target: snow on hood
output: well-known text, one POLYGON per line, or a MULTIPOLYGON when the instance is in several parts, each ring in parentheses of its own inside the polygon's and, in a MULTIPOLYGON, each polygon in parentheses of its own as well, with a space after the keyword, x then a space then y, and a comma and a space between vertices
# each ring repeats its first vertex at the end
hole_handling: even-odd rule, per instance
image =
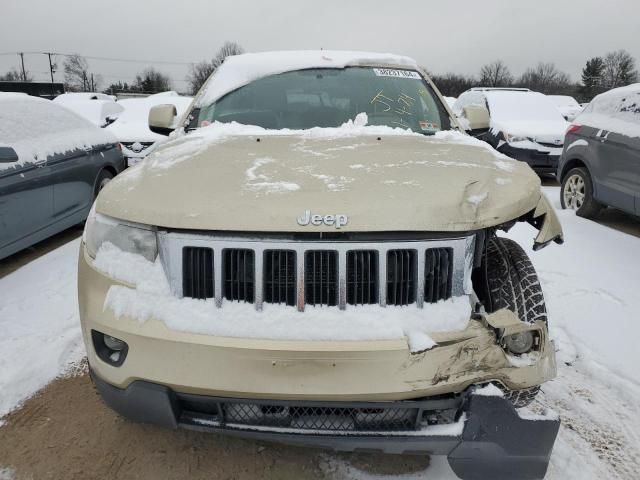
POLYGON ((640 137, 640 123, 637 122, 640 117, 640 83, 636 83, 625 87, 614 89, 597 96, 575 120, 575 123, 613 132, 635 138, 640 137))
POLYGON ((61 97, 57 97, 54 102, 90 121, 94 125, 102 127, 107 123, 107 117, 116 117, 125 109, 119 104, 112 100, 97 99, 77 98, 58 100, 61 97))
POLYGON ((503 91, 487 91, 486 96, 491 114, 491 130, 504 132, 514 135, 532 138, 545 143, 553 143, 559 140, 563 140, 568 124, 554 103, 546 96, 537 92, 503 91))
POLYGON ((106 128, 114 134, 120 142, 153 142, 166 138, 165 136, 152 132, 148 127, 148 118, 150 109, 156 105, 167 104, 172 104, 176 106, 178 118, 186 112, 194 98, 178 95, 176 92, 170 91, 153 95, 143 98, 133 98, 120 100, 116 103, 124 108, 124 112, 120 113, 117 120, 106 128))
MULTIPOLYGON (((304 231, 295 221, 304 210, 349 214, 350 231, 463 231, 476 229, 519 216, 536 207, 540 198, 539 179, 525 164, 501 155, 485 143, 459 132, 448 131, 429 136, 390 127, 364 125, 364 115, 337 128, 315 128, 307 130, 266 130, 260 127, 216 123, 185 135, 177 135, 148 156, 139 166, 129 169, 109 184, 99 197, 96 209, 99 213, 140 223, 175 228, 241 231, 304 231)), ((329 232, 330 226, 317 226, 329 232)))
POLYGON ((379 65, 401 67, 413 69, 419 68, 416 61, 408 57, 382 53, 378 53, 343 51, 312 50, 308 51, 279 51, 243 54, 227 57, 224 62, 207 81, 196 98, 195 105, 199 107, 209 105, 228 93, 263 77, 298 70, 316 68, 344 68, 348 66, 371 65, 379 65))
POLYGON ((15 163, 0 164, 0 170, 11 168, 15 166, 41 159, 57 154, 62 154, 77 149, 100 145, 115 143, 116 139, 110 133, 93 125, 78 115, 48 100, 22 94, 0 93, 0 142, 12 147, 17 152, 19 161, 15 163))

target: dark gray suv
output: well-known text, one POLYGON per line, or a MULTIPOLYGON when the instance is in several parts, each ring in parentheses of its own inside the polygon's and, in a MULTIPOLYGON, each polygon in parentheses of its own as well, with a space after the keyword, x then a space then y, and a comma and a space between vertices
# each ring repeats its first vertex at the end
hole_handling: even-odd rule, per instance
POLYGON ((115 138, 108 132, 93 125, 76 114, 48 100, 17 93, 0 93, 0 259, 10 255, 50 236, 85 220, 97 193, 109 180, 124 169, 124 160, 115 138))
POLYGON ((558 171, 558 178, 561 182, 561 207, 575 210, 578 215, 589 218, 596 216, 603 207, 610 206, 634 215, 640 215, 640 83, 618 88, 597 96, 574 121, 567 131, 558 171))

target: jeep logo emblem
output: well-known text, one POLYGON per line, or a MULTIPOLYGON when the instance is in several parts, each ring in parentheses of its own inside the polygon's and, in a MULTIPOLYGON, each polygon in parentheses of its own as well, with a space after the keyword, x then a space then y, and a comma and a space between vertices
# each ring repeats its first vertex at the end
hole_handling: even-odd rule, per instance
POLYGON ((306 226, 310 224, 316 226, 326 225, 327 226, 335 226, 336 229, 339 229, 343 226, 347 225, 348 221, 348 216, 343 214, 327 215, 312 214, 310 210, 305 210, 304 214, 296 219, 299 226, 306 226))

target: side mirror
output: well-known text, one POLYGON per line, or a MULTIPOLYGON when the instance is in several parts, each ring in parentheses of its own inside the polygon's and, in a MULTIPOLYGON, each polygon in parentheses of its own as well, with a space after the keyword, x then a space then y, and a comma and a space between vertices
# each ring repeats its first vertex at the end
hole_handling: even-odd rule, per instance
POLYGON ((490 127, 490 117, 489 112, 486 107, 479 105, 469 105, 463 108, 462 115, 466 122, 465 129, 475 132, 475 131, 488 130, 490 127))
POLYGON ((177 114, 177 110, 175 106, 171 104, 164 104, 160 105, 156 105, 150 109, 148 118, 149 128, 151 131, 162 135, 169 135, 175 128, 174 124, 177 114))
POLYGON ((18 156, 16 152, 12 147, 6 146, 0 146, 0 163, 11 163, 16 162, 19 160, 18 156))

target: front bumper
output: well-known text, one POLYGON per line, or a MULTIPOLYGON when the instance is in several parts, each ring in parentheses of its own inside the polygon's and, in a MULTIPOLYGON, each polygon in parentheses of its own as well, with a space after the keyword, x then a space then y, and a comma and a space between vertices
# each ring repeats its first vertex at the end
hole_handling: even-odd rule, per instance
MULTIPOLYGON (((111 286, 126 286, 95 269, 81 245, 78 274, 80 318, 89 362, 98 376, 122 390, 138 379, 160 384, 180 393, 213 396, 249 398, 270 398, 327 401, 395 401, 449 393, 460 393, 473 384, 497 382, 512 390, 524 389, 542 384, 556 376, 555 354, 544 325, 531 325, 541 329, 540 354, 536 361, 526 365, 512 361, 497 341, 496 329, 489 324, 502 315, 521 325, 516 316, 505 310, 470 322, 465 330, 431 335, 439 346, 425 352, 411 353, 405 339, 366 341, 294 341, 223 337, 170 330, 162 321, 152 318, 141 320, 118 315, 104 304, 111 286), (93 345, 92 331, 102 332, 125 341, 129 347, 126 359, 120 366, 113 366, 100 359, 93 345)), ((292 309, 292 315, 300 314, 292 309)))
POLYGON ((460 395, 410 401, 369 403, 339 402, 270 401, 267 409, 262 401, 180 394, 165 386, 144 381, 135 381, 124 389, 115 388, 91 371, 96 387, 105 402, 118 413, 131 420, 173 428, 181 427, 288 444, 346 451, 380 451, 388 453, 418 453, 447 456, 451 469, 462 479, 539 479, 544 477, 560 422, 556 419, 522 419, 508 401, 499 396, 475 395, 472 388, 460 395), (410 428, 404 430, 382 431, 383 422, 377 420, 390 411, 401 412, 395 419, 409 419, 410 428), (425 425, 422 421, 430 411, 445 411, 452 408, 456 410, 454 423, 425 425), (303 427, 300 422, 308 421, 314 414, 322 416, 323 424, 316 428, 303 427), (350 428, 337 428, 347 422, 350 428), (237 415, 240 404, 242 415, 237 415))
POLYGON ((548 153, 535 150, 515 148, 506 143, 496 149, 500 152, 514 159, 527 163, 536 173, 549 174, 556 174, 560 155, 555 155, 548 153))

